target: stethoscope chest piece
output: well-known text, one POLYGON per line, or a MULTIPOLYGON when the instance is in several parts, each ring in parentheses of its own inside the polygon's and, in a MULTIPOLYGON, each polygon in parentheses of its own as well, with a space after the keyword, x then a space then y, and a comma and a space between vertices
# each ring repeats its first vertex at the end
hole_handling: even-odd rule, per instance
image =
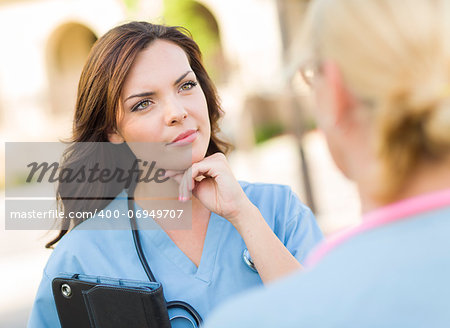
POLYGON ((248 249, 244 249, 242 257, 244 262, 252 271, 257 272, 258 272, 251 257, 249 251, 248 253, 248 249))

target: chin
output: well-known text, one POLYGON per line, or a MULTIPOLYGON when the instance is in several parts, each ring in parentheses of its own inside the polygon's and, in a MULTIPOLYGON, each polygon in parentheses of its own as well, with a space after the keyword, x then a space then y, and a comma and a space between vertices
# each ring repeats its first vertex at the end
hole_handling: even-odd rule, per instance
POLYGON ((198 140, 197 139, 198 143, 196 141, 193 145, 192 150, 192 164, 195 163, 202 161, 205 157, 208 149, 210 138, 205 139, 204 141, 203 138, 198 140))
POLYGON ((202 161, 205 158, 207 150, 206 149, 203 151, 196 151, 194 150, 192 154, 192 164, 202 161))

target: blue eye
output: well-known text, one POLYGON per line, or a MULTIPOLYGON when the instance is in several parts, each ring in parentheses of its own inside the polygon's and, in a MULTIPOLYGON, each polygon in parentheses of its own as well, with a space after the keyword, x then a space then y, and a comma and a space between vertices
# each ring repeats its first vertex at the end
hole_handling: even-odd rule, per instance
POLYGON ((184 83, 183 83, 180 88, 181 91, 186 91, 191 89, 195 87, 196 85, 197 87, 197 82, 192 81, 188 81, 184 83))
POLYGON ((147 108, 151 105, 151 101, 149 100, 142 100, 133 107, 132 106, 131 112, 139 111, 143 110, 147 108))

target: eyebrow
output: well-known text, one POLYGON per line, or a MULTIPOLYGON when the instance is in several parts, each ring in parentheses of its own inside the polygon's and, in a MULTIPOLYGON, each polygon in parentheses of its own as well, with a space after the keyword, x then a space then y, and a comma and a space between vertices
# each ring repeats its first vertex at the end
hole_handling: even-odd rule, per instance
MULTIPOLYGON (((130 99, 139 97, 146 97, 151 96, 155 94, 155 92, 142 92, 144 93, 135 94, 130 96, 126 98, 124 102, 125 102, 130 99)), ((194 73, 193 72, 191 69, 180 76, 174 83, 174 85, 178 84, 181 81, 190 73, 194 73)))

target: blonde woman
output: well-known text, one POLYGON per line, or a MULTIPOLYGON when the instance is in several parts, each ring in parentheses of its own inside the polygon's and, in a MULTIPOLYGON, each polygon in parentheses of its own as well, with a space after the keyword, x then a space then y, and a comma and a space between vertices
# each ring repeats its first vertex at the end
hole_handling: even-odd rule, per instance
POLYGON ((300 272, 265 289, 260 289, 222 308, 210 317, 208 328, 229 327, 449 327, 450 323, 450 177, 450 0, 416 0, 404 1, 382 0, 315 0, 309 10, 302 54, 309 54, 309 61, 303 63, 302 69, 315 94, 317 119, 326 136, 333 159, 345 175, 356 182, 359 188, 364 215, 360 226, 330 239, 309 257, 306 272, 300 272))

